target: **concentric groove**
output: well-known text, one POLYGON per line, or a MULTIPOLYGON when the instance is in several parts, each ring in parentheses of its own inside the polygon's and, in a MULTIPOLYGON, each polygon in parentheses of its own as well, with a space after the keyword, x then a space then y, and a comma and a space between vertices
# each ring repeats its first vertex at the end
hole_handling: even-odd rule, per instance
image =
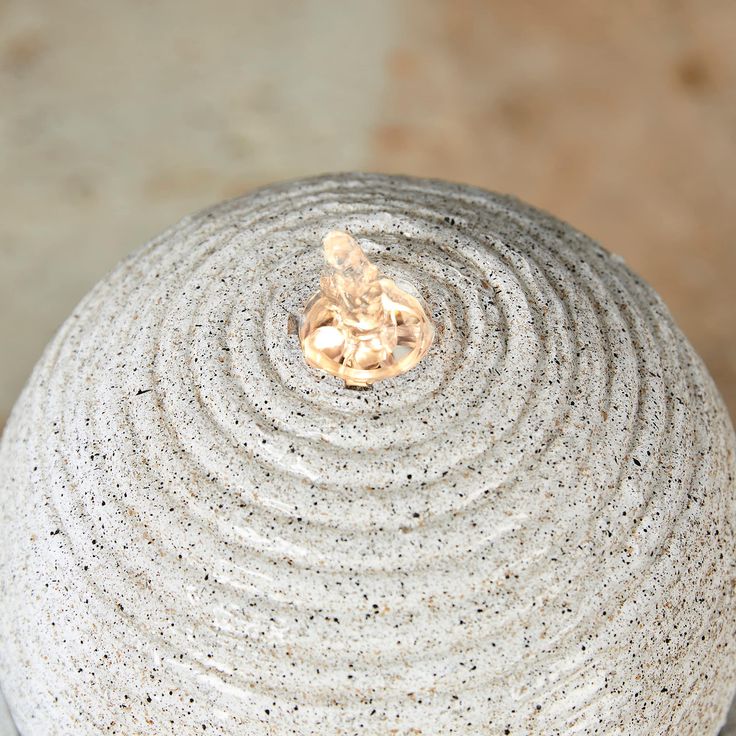
POLYGON ((654 293, 617 259, 573 229, 514 199, 451 184, 374 175, 343 175, 268 188, 188 218, 123 263, 83 301, 43 356, 11 419, 0 452, 0 578, 3 687, 22 729, 35 734, 231 734, 499 734, 714 734, 736 684, 736 664, 729 650, 736 610, 733 519, 734 439, 724 408, 704 369, 654 293), (288 323, 315 289, 321 267, 320 237, 333 228, 348 229, 387 275, 416 285, 429 305, 438 334, 428 356, 410 373, 357 393, 307 367, 288 323))

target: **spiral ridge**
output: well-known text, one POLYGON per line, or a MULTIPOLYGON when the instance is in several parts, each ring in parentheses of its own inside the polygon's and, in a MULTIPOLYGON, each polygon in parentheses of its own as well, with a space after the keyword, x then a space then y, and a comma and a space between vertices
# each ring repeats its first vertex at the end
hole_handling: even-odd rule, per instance
POLYGON ((187 218, 125 261, 81 303, 46 350, 13 413, 0 450, 0 635, 0 680, 23 734, 273 734, 627 734, 716 734, 736 684, 732 642, 735 622, 734 432, 708 374, 654 292, 618 259, 574 229, 512 198, 448 183, 375 175, 339 175, 274 186, 187 218), (291 325, 319 281, 321 237, 334 227, 350 231, 384 274, 417 287, 431 310, 436 341, 419 366, 405 375, 358 392, 306 365, 291 325))

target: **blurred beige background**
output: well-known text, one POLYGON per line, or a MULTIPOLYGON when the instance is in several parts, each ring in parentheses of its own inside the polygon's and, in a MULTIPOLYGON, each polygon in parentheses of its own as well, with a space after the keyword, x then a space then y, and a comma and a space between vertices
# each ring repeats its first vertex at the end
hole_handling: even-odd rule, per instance
POLYGON ((309 2, 229 0, 82 1, 0 0, 0 426, 46 341, 84 293, 125 254, 190 211, 272 181, 333 170, 362 169, 444 177, 513 193, 572 222, 624 257, 658 289, 709 366, 731 408, 736 413, 736 123, 736 4, 733 0, 587 1, 374 0, 309 2))

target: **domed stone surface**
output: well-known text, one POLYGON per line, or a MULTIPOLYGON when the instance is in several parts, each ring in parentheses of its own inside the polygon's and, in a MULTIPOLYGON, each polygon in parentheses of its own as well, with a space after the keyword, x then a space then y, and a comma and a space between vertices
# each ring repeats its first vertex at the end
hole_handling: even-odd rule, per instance
POLYGON ((565 224, 510 198, 452 184, 371 175, 343 175, 276 186, 188 218, 124 262, 79 305, 45 352, 13 412, 0 448, 0 682, 25 736, 124 734, 312 735, 465 734, 700 736, 717 733, 735 685, 734 431, 706 371, 656 295, 617 258, 565 224), (432 346, 417 368, 358 392, 306 365, 293 324, 320 279, 320 240, 330 229, 348 230, 387 277, 419 288, 437 331, 432 346))

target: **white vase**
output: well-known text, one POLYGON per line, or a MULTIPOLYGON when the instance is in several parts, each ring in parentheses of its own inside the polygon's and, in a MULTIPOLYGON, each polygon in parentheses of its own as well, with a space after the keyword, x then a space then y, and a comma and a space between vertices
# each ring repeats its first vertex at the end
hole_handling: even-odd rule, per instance
POLYGON ((565 224, 510 197, 440 182, 357 174, 317 178, 270 188, 187 218, 120 265, 80 304, 49 346, 13 411, 0 448, 0 680, 22 734, 122 735, 531 734, 714 735, 722 724, 735 684, 734 436, 725 409, 705 369, 652 290, 608 252, 565 224), (292 324, 318 284, 321 236, 335 228, 350 231, 385 274, 418 287, 431 311, 437 335, 425 359, 408 374, 357 392, 305 365, 292 324))

